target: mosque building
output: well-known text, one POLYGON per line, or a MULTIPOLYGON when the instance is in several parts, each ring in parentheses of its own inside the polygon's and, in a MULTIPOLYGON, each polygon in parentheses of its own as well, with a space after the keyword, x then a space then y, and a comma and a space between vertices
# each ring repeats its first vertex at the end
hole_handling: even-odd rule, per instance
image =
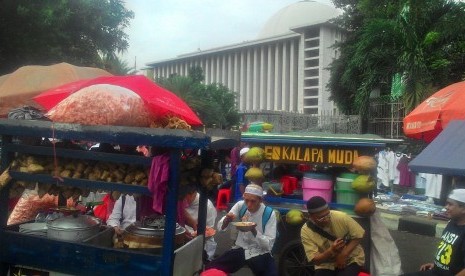
POLYGON ((182 55, 172 59, 147 63, 147 74, 153 74, 153 77, 169 77, 173 72, 185 77, 188 73, 190 67, 199 66, 204 70, 205 84, 216 83, 221 83, 233 91, 238 92, 237 104, 240 112, 274 111, 284 111, 308 114, 337 113, 337 108, 334 102, 329 100, 330 93, 326 86, 329 80, 330 74, 328 66, 338 55, 337 49, 332 48, 334 43, 340 41, 343 35, 342 30, 328 21, 341 13, 333 7, 314 1, 300 1, 284 7, 271 17, 263 27, 255 40, 182 55))

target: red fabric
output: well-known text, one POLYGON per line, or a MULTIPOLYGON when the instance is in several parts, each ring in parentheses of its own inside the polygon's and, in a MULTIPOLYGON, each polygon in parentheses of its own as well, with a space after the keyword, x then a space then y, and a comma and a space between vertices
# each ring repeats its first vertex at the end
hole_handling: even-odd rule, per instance
POLYGON ((237 167, 238 165, 241 161, 239 154, 241 148, 239 147, 235 147, 231 150, 230 154, 231 164, 231 177, 233 180, 236 173, 237 167))
POLYGON ((110 84, 126 88, 138 94, 144 101, 151 112, 160 117, 167 115, 172 115, 177 116, 183 119, 190 125, 198 126, 203 124, 197 115, 190 108, 186 103, 175 94, 156 84, 145 76, 139 75, 132 75, 128 76, 119 76, 99 77, 91 80, 74 82, 49 90, 33 98, 33 100, 48 110, 52 108, 71 94, 78 91, 83 88, 97 84, 110 84))
POLYGON ((164 154, 153 157, 151 168, 148 181, 148 190, 152 193, 153 201, 153 210, 158 213, 164 214, 164 206, 168 183, 169 175, 169 162, 170 158, 168 153, 164 154))
POLYGON ((110 194, 107 194, 102 198, 103 204, 94 207, 94 208, 93 212, 95 217, 100 218, 103 222, 107 221, 113 209, 115 203, 116 202, 112 199, 110 194))

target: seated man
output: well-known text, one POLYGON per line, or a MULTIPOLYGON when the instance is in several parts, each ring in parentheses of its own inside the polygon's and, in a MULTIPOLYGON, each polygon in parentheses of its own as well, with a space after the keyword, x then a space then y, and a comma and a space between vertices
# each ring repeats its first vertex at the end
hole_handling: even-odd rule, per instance
POLYGON ((252 230, 244 232, 239 231, 235 244, 231 250, 227 251, 221 256, 209 263, 206 267, 206 269, 214 268, 229 273, 233 273, 237 271, 246 264, 247 264, 255 275, 263 275, 270 276, 277 275, 277 270, 271 251, 276 238, 276 229, 277 225, 276 216, 272 213, 267 220, 263 219, 267 207, 262 203, 263 190, 259 185, 251 184, 246 187, 243 197, 245 199, 237 202, 225 216, 218 222, 217 227, 219 231, 225 231, 233 220, 239 221, 244 220, 253 222, 257 225, 252 230), (241 218, 241 210, 245 211, 241 218))
POLYGON ((116 201, 111 212, 107 221, 107 225, 112 226, 115 230, 116 235, 122 235, 125 229, 133 223, 137 221, 143 221, 144 218, 154 216, 159 216, 159 214, 153 210, 152 206, 153 204, 153 198, 147 195, 143 195, 121 194, 116 201))
POLYGON ((116 235, 122 235, 125 228, 129 226, 136 221, 136 212, 137 206, 136 199, 131 195, 125 195, 123 194, 117 199, 107 221, 107 225, 111 226, 114 228, 116 235))
POLYGON ((449 194, 446 204, 446 213, 450 220, 444 230, 434 259, 434 263, 428 263, 421 266, 419 272, 404 274, 409 276, 420 275, 465 275, 465 241, 464 237, 465 231, 465 189, 455 189, 449 194))
POLYGON ((308 261, 312 262, 315 266, 315 276, 352 276, 356 276, 360 272, 365 260, 364 252, 360 242, 364 235, 364 229, 353 219, 345 213, 338 211, 330 210, 327 203, 324 198, 317 196, 310 198, 307 202, 307 208, 309 215, 309 221, 301 227, 301 238, 308 261))
MULTIPOLYGON (((192 232, 197 231, 198 220, 199 206, 199 201, 200 195, 197 191, 196 187, 192 185, 186 185, 180 188, 182 197, 185 204, 185 213, 184 213, 186 224, 185 226, 187 231, 189 231, 192 235, 192 232)), ((206 226, 213 228, 216 220, 217 215, 217 211, 212 202, 209 199, 207 202, 207 211, 206 226)), ((211 237, 207 237, 205 243, 205 250, 208 256, 208 260, 212 260, 216 250, 217 244, 213 236, 211 237)))

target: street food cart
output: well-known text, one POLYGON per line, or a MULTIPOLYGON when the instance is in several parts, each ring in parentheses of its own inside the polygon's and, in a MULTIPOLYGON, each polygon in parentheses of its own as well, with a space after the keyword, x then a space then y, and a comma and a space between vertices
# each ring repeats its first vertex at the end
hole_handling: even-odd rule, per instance
MULTIPOLYGON (((315 133, 260 133, 246 132, 242 134, 241 141, 252 147, 256 146, 264 149, 265 161, 271 162, 275 164, 303 164, 312 166, 316 168, 325 169, 333 167, 344 168, 350 168, 355 159, 359 156, 366 155, 373 156, 384 148, 389 143, 398 143, 402 140, 392 139, 384 139, 375 135, 358 135, 315 133)), ((300 239, 300 230, 303 225, 291 225, 282 220, 278 226, 280 235, 276 242, 275 249, 279 259, 278 267, 281 275, 288 275, 297 274, 312 275, 313 267, 308 263, 300 239)), ((306 212, 306 202, 300 197, 287 197, 271 196, 267 194, 264 199, 266 204, 278 210, 283 214, 292 209, 298 209, 306 212)), ((368 218, 353 216, 365 229, 367 233, 362 243, 369 257, 370 239, 370 224, 368 218)), ((354 205, 340 204, 331 202, 330 207, 334 209, 353 209, 354 205)), ((368 269, 370 258, 366 257, 366 265, 368 269)))
MULTIPOLYGON (((7 211, 8 191, 14 181, 18 180, 48 183, 57 183, 87 189, 118 190, 125 193, 150 194, 147 186, 126 184, 65 177, 59 180, 48 174, 33 174, 16 171, 9 171, 12 179, 0 192, 0 268, 1 274, 5 275, 11 265, 16 265, 69 274, 91 275, 127 274, 140 275, 144 274, 161 275, 185 275, 186 271, 193 273, 200 270, 202 266, 202 254, 204 242, 205 211, 199 213, 199 235, 184 245, 176 249, 175 244, 176 216, 180 158, 183 149, 206 149, 210 143, 210 137, 200 132, 166 129, 109 126, 87 126, 36 121, 0 120, 0 134, 2 138, 1 172, 8 167, 17 154, 29 154, 87 160, 104 161, 128 164, 138 164, 150 168, 151 158, 124 154, 98 153, 90 151, 27 145, 16 137, 29 137, 89 141, 126 145, 147 145, 165 149, 169 152, 169 178, 167 192, 163 246, 160 254, 113 248, 79 242, 62 241, 39 236, 28 235, 18 232, 18 225, 7 226, 8 210, 7 211)), ((207 209, 205 204, 201 209, 207 209)))

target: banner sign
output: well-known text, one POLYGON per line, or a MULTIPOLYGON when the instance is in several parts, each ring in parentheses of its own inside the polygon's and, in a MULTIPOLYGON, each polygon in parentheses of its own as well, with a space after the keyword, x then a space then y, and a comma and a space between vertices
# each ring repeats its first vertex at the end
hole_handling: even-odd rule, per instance
POLYGON ((363 147, 355 148, 327 147, 307 145, 261 145, 265 153, 265 159, 268 161, 279 162, 302 163, 322 164, 336 166, 351 166, 354 160, 359 156, 364 155, 368 155, 373 156, 376 152, 376 148, 363 147))

